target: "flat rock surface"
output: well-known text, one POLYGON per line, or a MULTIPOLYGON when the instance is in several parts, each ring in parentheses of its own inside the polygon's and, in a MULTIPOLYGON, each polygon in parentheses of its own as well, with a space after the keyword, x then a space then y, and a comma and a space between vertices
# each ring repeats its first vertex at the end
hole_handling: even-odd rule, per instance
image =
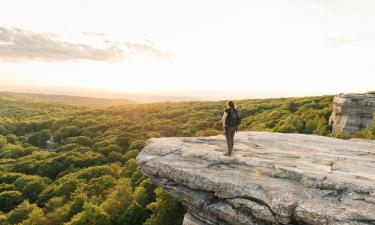
POLYGON ((185 217, 184 225, 231 224, 279 224, 375 224, 375 142, 361 139, 344 140, 311 135, 258 132, 240 132, 235 135, 235 144, 232 156, 223 156, 226 151, 226 144, 224 136, 219 136, 200 138, 179 137, 150 139, 149 143, 137 157, 137 161, 141 166, 143 172, 168 192, 182 201, 189 209, 185 217))

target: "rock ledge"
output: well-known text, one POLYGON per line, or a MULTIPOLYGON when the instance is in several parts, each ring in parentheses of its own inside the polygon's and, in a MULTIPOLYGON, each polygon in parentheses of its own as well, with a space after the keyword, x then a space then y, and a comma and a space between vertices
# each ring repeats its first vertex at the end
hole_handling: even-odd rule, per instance
POLYGON ((149 143, 137 157, 137 162, 141 165, 143 172, 169 193, 182 201, 189 209, 184 220, 184 225, 229 225, 262 224, 317 224, 321 225, 338 224, 358 225, 375 224, 375 142, 360 139, 344 140, 310 135, 270 133, 266 132, 241 132, 236 134, 234 152, 230 157, 222 155, 226 152, 224 136, 201 138, 189 138, 183 137, 150 139, 149 143))
POLYGON ((367 127, 373 126, 373 116, 375 112, 375 94, 340 94, 334 97, 333 104, 333 108, 331 116, 329 122, 332 126, 332 130, 334 134, 340 134, 345 136, 349 136, 352 133, 360 130, 367 127))

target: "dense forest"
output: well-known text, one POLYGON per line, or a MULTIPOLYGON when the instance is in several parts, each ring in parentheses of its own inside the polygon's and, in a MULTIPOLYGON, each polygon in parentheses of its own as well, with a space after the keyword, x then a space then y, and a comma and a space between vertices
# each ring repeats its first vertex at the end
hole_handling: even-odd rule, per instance
MULTIPOLYGON (((99 225, 173 225, 180 224, 185 210, 181 204, 152 183, 141 171, 135 160, 136 155, 145 146, 147 138, 169 136, 206 136, 222 134, 221 118, 226 102, 194 102, 135 104, 105 108, 90 108, 49 102, 29 96, 2 94, 0 101, 0 224, 45 225, 82 225, 86 224, 99 225)), ((331 113, 332 96, 315 97, 247 100, 236 101, 239 111, 243 118, 239 130, 254 130, 329 135, 328 119, 331 113)), ((375 130, 368 129, 356 135, 370 138, 375 137, 375 130)))

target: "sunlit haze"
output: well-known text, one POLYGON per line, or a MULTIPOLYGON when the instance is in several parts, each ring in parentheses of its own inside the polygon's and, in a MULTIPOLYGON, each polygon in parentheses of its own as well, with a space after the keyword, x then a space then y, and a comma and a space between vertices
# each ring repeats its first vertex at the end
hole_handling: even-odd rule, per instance
POLYGON ((0 11, 0 85, 7 86, 88 88, 120 92, 175 93, 203 98, 219 94, 222 99, 226 95, 240 98, 255 97, 325 94, 345 92, 364 92, 375 89, 375 65, 373 61, 375 56, 375 0, 256 0, 233 1, 196 0, 122 1, 111 0, 101 1, 76 1, 71 0, 59 1, 36 0, 32 1, 13 0, 3 2, 0 11))

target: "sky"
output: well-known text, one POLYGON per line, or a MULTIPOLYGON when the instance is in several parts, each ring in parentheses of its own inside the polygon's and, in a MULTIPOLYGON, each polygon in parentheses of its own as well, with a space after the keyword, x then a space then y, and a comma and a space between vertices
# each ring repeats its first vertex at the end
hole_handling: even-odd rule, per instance
POLYGON ((121 0, 66 0, 62 1, 40 0, 27 1, 17 0, 5 0, 0 10, 0 85, 90 88, 138 93, 149 92, 200 93, 235 93, 244 98, 249 93, 263 93, 265 97, 276 95, 295 95, 328 94, 346 92, 364 92, 375 89, 375 13, 375 0, 235 0, 229 1, 207 0, 139 0, 135 1, 121 0))

